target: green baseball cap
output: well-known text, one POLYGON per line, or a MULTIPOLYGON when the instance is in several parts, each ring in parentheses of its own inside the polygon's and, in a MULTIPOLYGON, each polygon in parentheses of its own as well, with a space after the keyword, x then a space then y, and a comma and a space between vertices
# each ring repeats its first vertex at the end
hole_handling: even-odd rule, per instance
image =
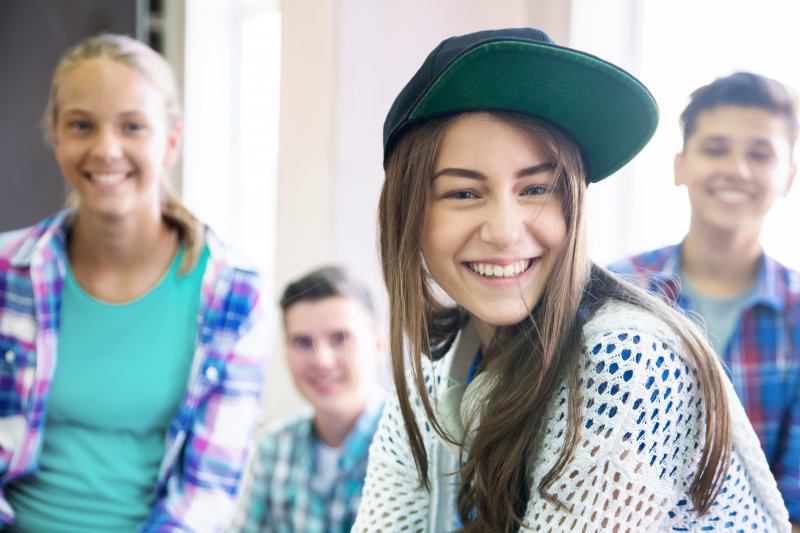
POLYGON ((591 54, 558 45, 543 31, 533 28, 512 28, 477 32, 449 38, 430 53, 421 67, 396 98, 384 122, 384 166, 388 160, 395 145, 412 124, 435 117, 470 111, 513 111, 536 116, 562 129, 575 141, 582 154, 590 183, 600 181, 623 167, 645 146, 655 131, 659 115, 657 103, 646 87, 628 72, 591 54))

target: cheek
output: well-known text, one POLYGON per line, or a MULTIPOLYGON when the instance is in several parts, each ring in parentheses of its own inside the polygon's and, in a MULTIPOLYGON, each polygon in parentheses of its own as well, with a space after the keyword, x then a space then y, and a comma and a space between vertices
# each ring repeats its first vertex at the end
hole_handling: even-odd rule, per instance
POLYGON ((458 245, 462 240, 460 233, 460 229, 466 227, 466 224, 454 219, 452 214, 447 215, 435 209, 430 210, 423 227, 422 232, 422 237, 420 245, 423 257, 430 267, 432 262, 436 262, 444 256, 456 249, 458 245))
POLYGON ((535 234, 537 238, 546 248, 552 252, 561 250, 565 244, 567 239, 567 231, 566 222, 560 207, 554 207, 542 215, 538 220, 534 220, 531 231, 535 234))

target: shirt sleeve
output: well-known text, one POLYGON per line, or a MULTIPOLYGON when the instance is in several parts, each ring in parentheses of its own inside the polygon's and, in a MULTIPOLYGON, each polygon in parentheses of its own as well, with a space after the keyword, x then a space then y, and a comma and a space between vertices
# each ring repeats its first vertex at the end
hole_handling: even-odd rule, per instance
POLYGON ((206 367, 203 379, 214 382, 208 391, 197 399, 198 403, 188 430, 184 433, 185 443, 177 448, 180 454, 151 515, 141 528, 142 533, 168 532, 219 532, 228 525, 235 506, 235 498, 247 458, 248 446, 259 408, 267 350, 270 346, 271 328, 268 317, 259 311, 257 292, 248 307, 235 302, 229 304, 226 316, 245 308, 251 312, 239 328, 229 331, 223 327, 217 334, 223 337, 233 335, 237 338, 221 369, 212 366, 206 367))
MULTIPOLYGON (((739 529, 756 522, 768 531, 782 531, 783 512, 771 504, 778 491, 759 481, 761 474, 770 475, 754 434, 751 439, 734 440, 733 452, 723 487, 707 513, 699 516, 689 494, 689 486, 697 470, 705 439, 705 400, 696 370, 679 346, 670 346, 656 335, 617 331, 603 334, 589 341, 581 380, 582 408, 581 428, 572 460, 549 489, 562 505, 555 505, 544 498, 532 497, 526 514, 536 524, 559 524, 564 530, 703 531, 721 527, 739 529)), ((544 469, 537 472, 535 486, 553 463, 560 441, 545 439, 553 448, 542 453, 544 469)), ((560 434, 565 426, 566 407, 558 409, 548 431, 560 434)), ((734 423, 746 423, 743 413, 734 423)), ((727 385, 727 395, 733 395, 732 389, 727 385)))
POLYGON ((696 380, 689 368, 662 343, 649 336, 627 333, 608 333, 588 340, 581 377, 581 425, 571 461, 547 491, 562 505, 557 505, 538 494, 539 482, 552 466, 560 453, 566 431, 567 410, 566 389, 562 389, 548 425, 548 433, 556 438, 544 439, 540 456, 543 464, 535 469, 532 497, 525 516, 536 525, 557 524, 559 529, 597 531, 658 531, 669 519, 667 512, 685 487, 696 460, 692 445, 699 437, 703 427, 696 380))

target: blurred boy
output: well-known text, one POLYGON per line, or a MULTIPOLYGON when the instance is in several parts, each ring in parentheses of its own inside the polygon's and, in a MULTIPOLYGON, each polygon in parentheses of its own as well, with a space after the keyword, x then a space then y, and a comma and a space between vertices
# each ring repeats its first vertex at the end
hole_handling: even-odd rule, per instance
POLYGON ((258 437, 232 530, 246 532, 349 532, 355 517, 366 471, 368 451, 383 405, 384 395, 377 383, 378 365, 383 352, 383 344, 369 291, 340 268, 328 267, 314 271, 288 285, 281 298, 287 362, 296 387, 313 408, 272 424, 258 437))
POLYGON ((659 295, 702 317, 714 349, 721 357, 760 440, 794 524, 800 521, 800 320, 800 275, 764 254, 760 241, 762 224, 775 199, 788 193, 796 172, 793 150, 798 131, 795 100, 786 88, 778 82, 752 73, 741 72, 719 79, 694 91, 680 119, 683 129, 683 150, 674 157, 675 184, 686 186, 691 206, 690 230, 680 244, 641 254, 612 266, 611 270, 630 275, 659 295))

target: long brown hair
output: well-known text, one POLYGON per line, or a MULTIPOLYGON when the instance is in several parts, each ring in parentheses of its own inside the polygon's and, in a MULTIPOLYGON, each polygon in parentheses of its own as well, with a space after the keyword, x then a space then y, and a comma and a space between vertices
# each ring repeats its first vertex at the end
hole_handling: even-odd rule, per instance
MULTIPOLYGON (((171 67, 163 57, 142 42, 123 35, 109 34, 100 34, 81 41, 67 51, 56 66, 51 83, 51 87, 43 121, 46 140, 51 144, 58 117, 58 92, 62 78, 68 72, 85 61, 100 58, 106 58, 130 67, 146 78, 159 92, 165 100, 166 107, 165 112, 168 125, 173 126, 183 120, 177 84, 171 67)), ((182 275, 192 270, 200 256, 204 245, 203 233, 204 229, 202 224, 180 200, 166 173, 160 182, 161 196, 161 215, 165 223, 176 230, 184 250, 184 255, 179 271, 182 275)), ((69 195, 67 205, 76 206, 79 200, 74 193, 69 195)))
MULTIPOLYGON (((522 323, 497 328, 495 337, 484 353, 481 371, 490 370, 502 384, 485 394, 480 425, 474 429, 474 439, 461 469, 457 504, 464 531, 516 531, 522 526, 524 514, 533 490, 555 505, 562 505, 549 489, 570 461, 579 437, 581 400, 578 385, 578 368, 583 326, 592 312, 611 299, 630 302, 656 314, 674 330, 696 366, 705 401, 706 435, 701 460, 689 491, 699 513, 706 513, 721 488, 731 455, 730 424, 723 379, 718 361, 698 328, 678 311, 590 262, 587 255, 583 211, 586 186, 584 169, 579 149, 561 130, 533 117, 515 113, 491 112, 495 116, 529 134, 555 163, 556 191, 561 199, 568 235, 541 300, 522 323), (538 487, 530 487, 537 449, 549 404, 563 383, 568 389, 568 417, 564 443, 555 465, 546 473, 538 487)), ((411 407, 406 369, 410 363, 410 376, 430 425, 443 438, 463 446, 444 430, 431 405, 422 374, 422 356, 435 360, 444 356, 466 319, 464 309, 444 305, 436 299, 434 285, 425 270, 420 241, 429 203, 430 180, 441 142, 454 116, 425 121, 401 137, 388 161, 379 207, 380 249, 390 306, 390 349, 393 374, 401 411, 421 483, 429 489, 427 453, 411 407)))

